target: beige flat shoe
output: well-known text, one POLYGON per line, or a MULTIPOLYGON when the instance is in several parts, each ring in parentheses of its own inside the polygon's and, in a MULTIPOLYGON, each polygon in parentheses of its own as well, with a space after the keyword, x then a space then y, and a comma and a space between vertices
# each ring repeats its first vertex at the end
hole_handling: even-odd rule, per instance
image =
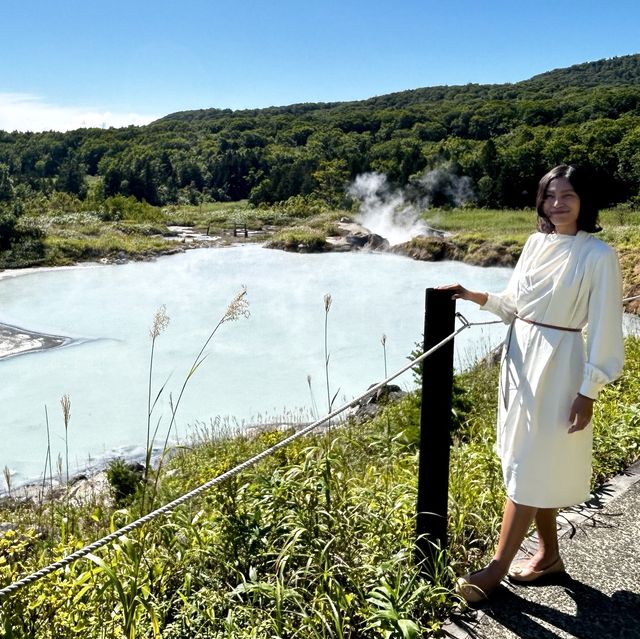
POLYGON ((489 595, 479 587, 469 581, 470 577, 476 573, 469 573, 464 576, 457 579, 455 590, 456 594, 463 598, 467 604, 477 604, 487 600, 489 595))
POLYGON ((510 569, 507 576, 508 576, 509 580, 515 583, 529 583, 534 582, 548 576, 560 573, 565 572, 565 567, 561 557, 558 557, 551 565, 541 570, 532 570, 527 564, 516 566, 510 569))

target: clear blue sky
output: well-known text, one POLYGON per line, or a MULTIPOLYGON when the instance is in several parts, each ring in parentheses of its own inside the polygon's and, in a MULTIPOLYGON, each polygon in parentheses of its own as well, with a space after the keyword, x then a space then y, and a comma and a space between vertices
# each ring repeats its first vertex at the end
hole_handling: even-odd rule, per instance
POLYGON ((515 82, 552 69, 588 61, 640 52, 640 0, 505 1, 501 0, 225 0, 93 0, 6 0, 2 1, 0 51, 0 130, 72 129, 82 124, 115 126, 149 121, 175 111, 213 107, 239 109, 304 102, 358 100, 395 91, 444 84, 515 82))

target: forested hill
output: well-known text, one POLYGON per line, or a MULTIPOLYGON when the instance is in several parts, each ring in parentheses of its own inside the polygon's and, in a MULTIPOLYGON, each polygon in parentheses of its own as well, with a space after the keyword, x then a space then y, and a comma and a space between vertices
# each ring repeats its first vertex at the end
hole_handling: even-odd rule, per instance
MULTIPOLYGON (((297 194, 321 198, 336 207, 343 202, 345 185, 363 172, 382 172, 397 186, 413 185, 412 192, 420 195, 425 172, 445 166, 447 175, 467 176, 473 188, 473 203, 482 206, 530 206, 538 177, 552 166, 566 161, 585 165, 601 182, 602 204, 610 204, 640 197, 640 54, 560 68, 515 84, 444 86, 415 89, 352 102, 304 104, 239 111, 208 109, 171 114, 145 127, 34 134, 0 133, 0 185, 3 173, 24 192, 62 190, 84 196, 87 176, 94 176, 93 189, 101 188, 105 196, 121 193, 161 205, 174 202, 248 199, 255 204, 281 201, 297 194)), ((430 181, 430 194, 437 204, 447 204, 450 197, 446 179, 437 185, 430 181)))
POLYGON ((579 87, 588 88, 598 86, 640 85, 640 54, 601 60, 594 62, 579 64, 566 68, 558 69, 535 76, 529 80, 518 84, 522 85, 530 85, 537 88, 546 87, 550 88, 579 87))
POLYGON ((421 103, 470 98, 495 99, 506 100, 527 97, 539 97, 560 91, 583 89, 640 85, 640 54, 575 65, 567 68, 558 69, 534 76, 530 79, 513 84, 484 85, 474 84, 451 86, 437 86, 397 92, 360 101, 336 103, 307 103, 261 109, 234 111, 230 110, 210 109, 193 110, 174 113, 166 116, 156 122, 217 119, 235 114, 253 117, 263 114, 272 115, 292 114, 300 116, 314 111, 362 107, 371 109, 386 107, 404 107, 421 103))
POLYGON ((314 111, 363 107, 371 109, 383 107, 404 107, 421 103, 470 98, 499 99, 516 99, 535 94, 539 97, 553 92, 598 87, 625 86, 640 85, 640 54, 575 65, 567 68, 558 69, 534 76, 530 79, 513 84, 485 85, 472 84, 455 86, 443 86, 429 87, 393 93, 360 101, 336 103, 307 103, 261 109, 234 111, 230 110, 210 109, 193 110, 174 113, 166 116, 156 122, 180 121, 214 120, 235 115, 255 117, 261 114, 272 115, 292 114, 300 116, 314 111))

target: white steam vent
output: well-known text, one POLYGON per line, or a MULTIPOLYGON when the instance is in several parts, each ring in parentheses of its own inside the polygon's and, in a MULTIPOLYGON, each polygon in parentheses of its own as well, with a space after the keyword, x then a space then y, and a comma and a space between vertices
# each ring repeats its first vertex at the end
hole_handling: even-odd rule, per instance
POLYGON ((434 231, 420 217, 420 212, 435 203, 437 205, 445 204, 459 206, 472 199, 471 179, 457 176, 446 166, 442 166, 412 179, 410 185, 404 189, 394 189, 389 185, 386 175, 374 172, 359 175, 347 190, 348 194, 360 202, 359 212, 357 221, 372 232, 386 238, 392 246, 406 242, 419 235, 433 235, 434 231))

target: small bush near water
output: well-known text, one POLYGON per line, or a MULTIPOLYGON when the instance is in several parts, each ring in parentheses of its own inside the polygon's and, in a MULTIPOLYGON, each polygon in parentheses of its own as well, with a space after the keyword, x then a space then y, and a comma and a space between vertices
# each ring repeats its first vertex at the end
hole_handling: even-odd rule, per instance
MULTIPOLYGON (((493 452, 497 378, 496 366, 482 364, 458 377, 457 384, 466 391, 466 402, 458 404, 458 424, 452 448, 449 514, 450 552, 431 580, 420 579, 414 564, 414 540, 419 400, 414 394, 388 407, 372 421, 302 438, 262 462, 178 509, 172 516, 150 523, 91 556, 24 588, 1 602, 0 625, 5 637, 133 637, 262 638, 281 637, 408 638, 435 634, 457 601, 450 588, 454 574, 481 564, 494 544, 504 498, 499 466, 493 452)), ((77 508, 64 544, 59 536, 63 510, 54 512, 57 527, 42 535, 50 515, 18 508, 0 513, 0 519, 16 521, 17 528, 0 537, 0 583, 1 587, 96 538, 96 521, 101 522, 103 534, 137 517, 136 499, 128 507, 101 513, 95 505, 77 508)), ((640 445, 640 340, 628 338, 626 371, 622 379, 606 388, 596 406, 595 429, 594 481, 600 482, 638 457, 640 445)), ((159 486, 159 501, 166 502, 280 440, 286 433, 270 431, 254 436, 202 441, 195 448, 183 447, 164 467, 159 486)))
POLYGON ((311 252, 320 251, 324 249, 326 245, 326 236, 323 232, 309 228, 296 228, 294 229, 286 229, 273 236, 265 245, 268 248, 277 248, 289 251, 304 251, 311 252))
POLYGON ((115 503, 119 506, 124 506, 131 502, 136 494, 141 488, 143 480, 143 475, 144 467, 138 464, 127 462, 121 458, 117 458, 109 463, 106 473, 110 488, 111 494, 115 503))

